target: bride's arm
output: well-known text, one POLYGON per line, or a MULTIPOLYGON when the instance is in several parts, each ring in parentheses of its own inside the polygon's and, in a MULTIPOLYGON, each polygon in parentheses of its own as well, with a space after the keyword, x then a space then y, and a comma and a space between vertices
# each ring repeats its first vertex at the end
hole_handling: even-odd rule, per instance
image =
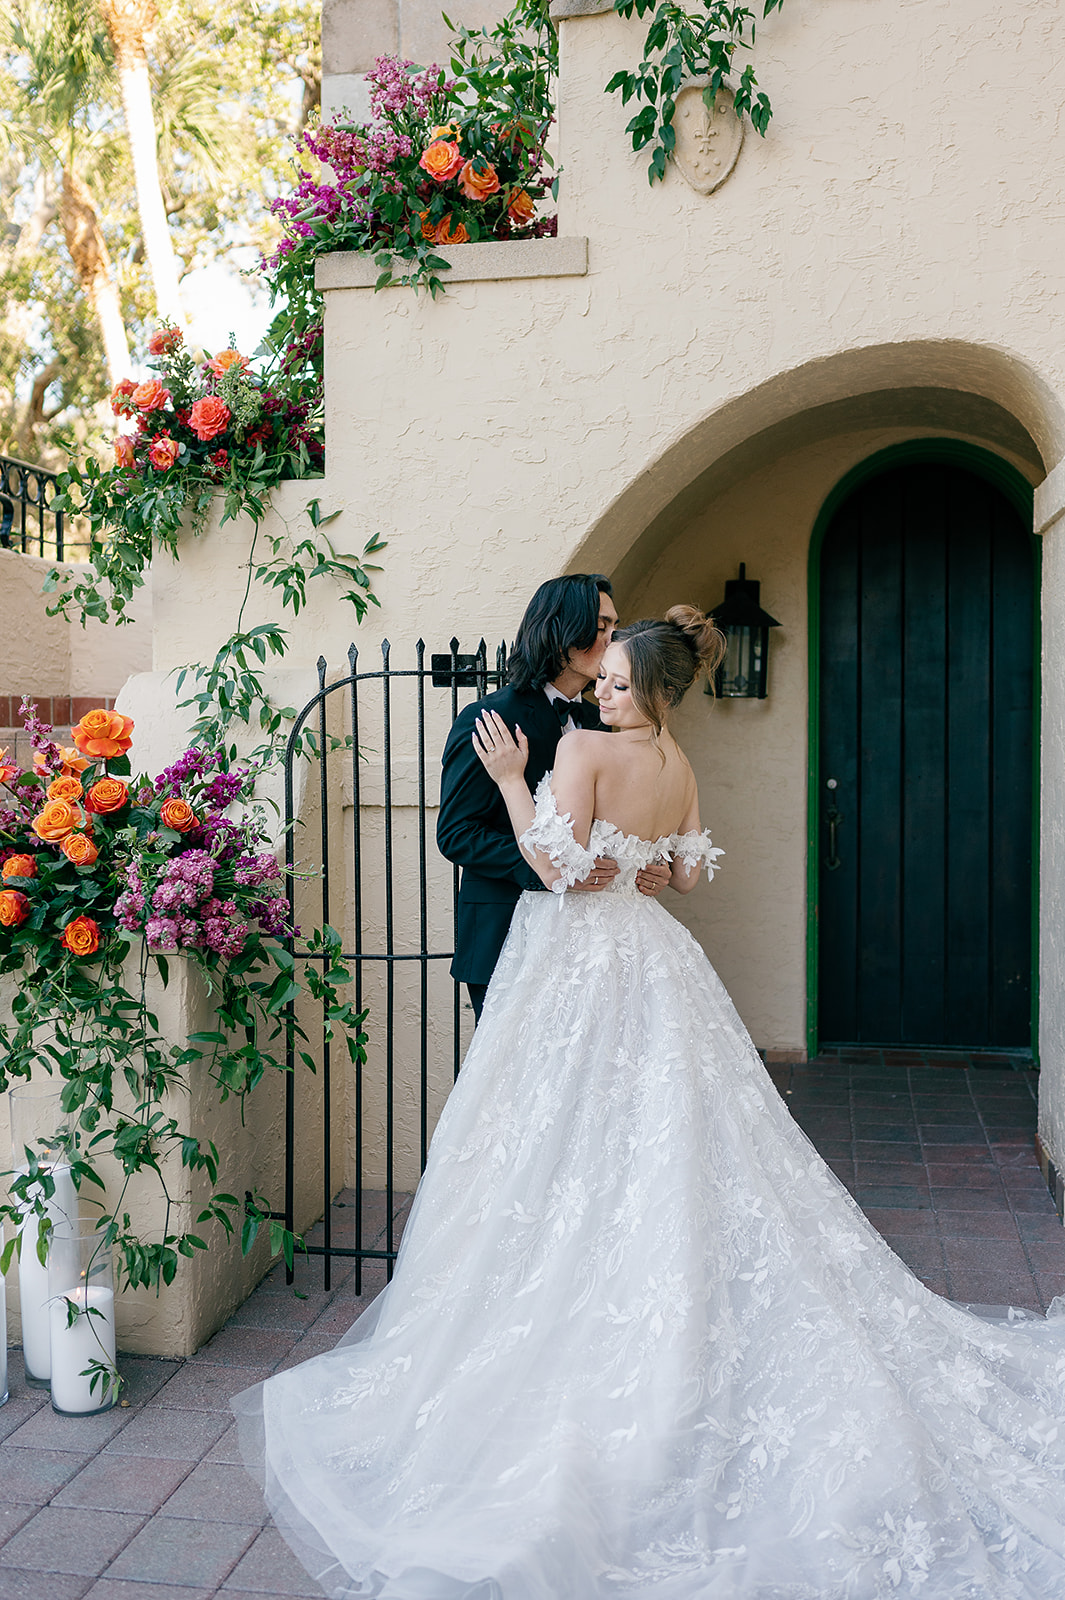
MULTIPOLYGON (((523 845, 522 837, 536 820, 536 807, 524 776, 529 743, 519 726, 514 737, 496 713, 486 712, 479 717, 473 740, 479 757, 500 790, 523 855, 547 887, 552 888, 564 875, 546 852, 523 845)), ((595 777, 583 729, 567 734, 559 742, 551 785, 560 818, 569 818, 573 842, 586 854, 594 807, 595 777)), ((587 871, 594 865, 588 856, 587 871)), ((616 864, 608 864, 616 872, 616 864)))
MULTIPOLYGON (((674 854, 669 885, 679 893, 686 894, 694 888, 700 876, 701 861, 697 859, 689 866, 680 855, 674 854)), ((698 794, 695 790, 682 826, 677 830, 679 835, 698 833, 700 829, 698 794)))

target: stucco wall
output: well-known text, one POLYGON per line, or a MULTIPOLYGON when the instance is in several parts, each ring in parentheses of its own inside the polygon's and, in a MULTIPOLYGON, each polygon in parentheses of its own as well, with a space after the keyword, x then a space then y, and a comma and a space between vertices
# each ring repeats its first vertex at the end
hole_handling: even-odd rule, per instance
MULTIPOLYGON (((151 652, 151 583, 138 593, 130 608, 131 621, 120 628, 90 620, 85 627, 46 614, 54 596, 42 594, 42 582, 55 563, 12 551, 0 550, 0 616, 4 617, 0 638, 0 696, 16 697, 23 695, 52 698, 92 696, 114 698, 129 675, 149 665, 151 652)), ((1 714, 0 725, 7 725, 1 714)))
MULTIPOLYGON (((509 634, 534 583, 555 570, 605 570, 616 575, 627 610, 658 607, 699 576, 699 598, 714 598, 741 558, 763 582, 767 606, 786 623, 773 640, 772 695, 765 707, 684 708, 711 796, 706 810, 729 853, 720 881, 689 912, 764 1045, 800 1043, 804 974, 806 546, 819 501, 862 452, 903 437, 950 434, 997 450, 1037 482, 1064 454, 1065 349, 1059 284, 1065 224, 1044 175, 1065 153, 1057 110, 1065 90, 1056 9, 1045 0, 977 0, 962 12, 940 0, 895 6, 843 0, 830 6, 788 7, 759 27, 755 64, 777 110, 766 140, 748 133, 734 175, 710 198, 695 194, 676 171, 652 189, 622 130, 629 113, 601 90, 612 71, 638 58, 643 28, 611 13, 562 21, 560 235, 589 240, 586 275, 455 283, 437 303, 400 289, 374 294, 332 264, 327 301, 329 492, 389 543, 376 633, 440 640, 509 634)), ((1065 1154, 1065 1062, 1065 1030, 1043 1029, 1047 1136, 1065 1154)), ((1065 748, 1049 739, 1044 750, 1044 808, 1065 806, 1065 748)), ((1064 909, 1044 884, 1044 1000, 1064 909)), ((1047 697, 1065 693, 1050 662, 1047 697)))

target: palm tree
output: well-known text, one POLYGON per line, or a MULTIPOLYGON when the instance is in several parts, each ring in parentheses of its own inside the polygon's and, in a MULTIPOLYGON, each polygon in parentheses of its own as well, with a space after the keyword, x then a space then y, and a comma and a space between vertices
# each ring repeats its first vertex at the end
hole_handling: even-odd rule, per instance
POLYGON ((0 140, 7 149, 57 175, 58 211, 65 241, 84 292, 99 325, 109 376, 113 384, 130 372, 130 355, 116 282, 88 172, 78 169, 101 135, 85 112, 94 104, 94 91, 102 75, 100 39, 84 27, 84 11, 75 3, 21 0, 16 9, 6 0, 0 7, 0 44, 16 55, 22 67, 18 98, 22 114, 0 119, 0 140))
POLYGON ((157 22, 156 0, 99 0, 100 9, 113 49, 133 167, 144 249, 153 285, 158 316, 184 329, 185 321, 180 299, 178 265, 170 234, 159 169, 157 133, 145 41, 157 22))

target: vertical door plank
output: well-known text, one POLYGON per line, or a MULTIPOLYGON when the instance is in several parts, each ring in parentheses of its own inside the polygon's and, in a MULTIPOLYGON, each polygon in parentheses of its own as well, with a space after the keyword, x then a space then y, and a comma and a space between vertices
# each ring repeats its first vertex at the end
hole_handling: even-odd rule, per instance
POLYGON ((857 695, 860 675, 858 598, 861 584, 860 544, 857 512, 846 506, 826 537, 822 562, 820 690, 821 708, 821 757, 818 836, 821 862, 819 892, 819 1025, 827 1038, 850 1039, 857 1037, 858 858, 857 695), (824 864, 829 857, 830 833, 826 816, 833 795, 842 817, 837 830, 839 868, 829 871, 824 864), (835 777, 838 787, 830 792, 825 784, 835 777))
POLYGON ((992 557, 993 679, 990 847, 991 855, 990 938, 992 978, 990 986, 990 1036, 1001 1044, 1026 1037, 1031 1022, 1031 910, 1032 842, 1031 811, 1033 716, 1033 560, 1030 542, 1013 508, 1004 502, 996 509, 992 557))
POLYGON ((897 494, 884 493, 879 479, 862 492, 862 576, 860 601, 859 774, 860 792, 858 982, 859 1041, 873 1043, 901 1037, 901 887, 899 869, 901 847, 902 703, 900 644, 902 621, 902 533, 897 494))
POLYGON ((948 680, 946 885, 947 907, 946 1022, 949 1036, 964 1044, 989 1041, 990 772, 991 556, 989 498, 995 491, 981 480, 952 471, 948 513, 947 611, 948 615, 948 680))
POLYGON ((904 619, 902 641, 903 723, 902 844, 902 1014, 899 1040, 941 1045, 949 1043, 944 1006, 946 793, 945 789, 947 630, 945 595, 946 567, 946 485, 940 472, 918 468, 902 475, 899 490, 903 505, 904 619))

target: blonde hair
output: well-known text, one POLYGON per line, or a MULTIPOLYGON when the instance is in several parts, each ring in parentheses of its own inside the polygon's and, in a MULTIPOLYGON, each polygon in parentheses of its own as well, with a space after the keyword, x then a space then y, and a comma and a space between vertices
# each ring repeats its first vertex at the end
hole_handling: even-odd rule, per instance
POLYGON ((663 620, 644 619, 617 630, 611 640, 624 648, 628 660, 631 694, 637 710, 648 719, 657 734, 661 732, 667 713, 678 705, 697 677, 704 671, 710 679, 725 653, 725 639, 712 620, 696 607, 680 603, 670 608, 663 620))

